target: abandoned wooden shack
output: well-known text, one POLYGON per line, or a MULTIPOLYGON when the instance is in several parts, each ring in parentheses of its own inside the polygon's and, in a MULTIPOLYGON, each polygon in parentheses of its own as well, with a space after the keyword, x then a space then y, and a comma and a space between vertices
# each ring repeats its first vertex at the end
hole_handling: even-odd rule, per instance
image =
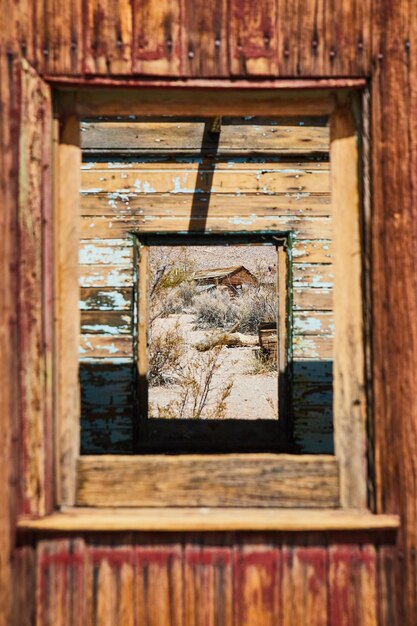
POLYGON ((235 266, 235 267, 201 270, 195 271, 193 275, 193 279, 199 286, 209 290, 212 288, 222 288, 227 290, 232 296, 244 285, 258 286, 258 281, 254 275, 247 269, 243 266, 235 266))
MULTIPOLYGON (((415 245, 417 217, 417 17, 413 0, 357 0, 306 2, 299 0, 157 0, 70 0, 5 1, 0 19, 0 187, 1 191, 0 420, 0 626, 415 626, 417 611, 417 362, 415 245), (258 453, 250 445, 259 435, 259 424, 241 424, 249 444, 245 451, 191 455, 185 447, 170 454, 139 449, 138 442, 161 438, 162 429, 135 412, 146 376, 146 310, 139 286, 147 281, 146 260, 149 248, 160 237, 240 236, 278 238, 277 274, 282 290, 278 347, 281 416, 289 416, 279 436, 295 446, 258 453), (173 151, 167 115, 181 128, 173 151)), ((223 424, 198 424, 200 441, 230 436, 223 424)))

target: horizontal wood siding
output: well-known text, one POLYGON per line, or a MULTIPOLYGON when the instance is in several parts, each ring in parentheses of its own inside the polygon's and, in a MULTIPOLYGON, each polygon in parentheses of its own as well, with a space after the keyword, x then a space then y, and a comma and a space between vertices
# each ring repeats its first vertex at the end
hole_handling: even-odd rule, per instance
MULTIPOLYGON (((296 442, 302 452, 332 453, 332 356, 333 344, 332 291, 333 287, 331 199, 328 156, 329 132, 325 119, 269 119, 224 118, 219 136, 215 139, 206 132, 208 120, 186 121, 180 119, 170 122, 160 119, 147 121, 82 123, 82 142, 85 158, 82 170, 80 272, 82 331, 80 351, 82 359, 103 359, 114 371, 133 358, 132 323, 133 251, 130 232, 172 232, 194 230, 201 232, 282 230, 292 232, 293 358, 308 372, 309 382, 295 375, 293 399, 296 442), (322 380, 322 366, 326 366, 326 382, 322 380)), ((114 429, 123 428, 123 447, 129 424, 107 419, 108 434, 104 437, 100 432, 106 419, 104 404, 101 413, 93 416, 91 404, 83 404, 83 451, 96 452, 98 441, 115 441, 114 429)), ((109 399, 109 415, 128 414, 127 398, 118 391, 119 377, 111 379, 110 369, 108 383, 114 387, 114 396, 109 399), (118 405, 116 399, 122 397, 126 403, 118 405)), ((93 383, 95 376, 83 376, 83 385, 93 383)), ((83 390, 82 397, 99 395, 83 390)), ((104 452, 119 449, 105 447, 104 452)))
POLYGON ((128 452, 132 450, 133 436, 134 393, 133 386, 134 375, 133 356, 133 289, 134 279, 132 242, 128 236, 126 240, 82 240, 80 247, 80 295, 81 331, 79 351, 80 357, 81 421, 81 449, 90 453, 107 451, 112 452, 128 452))

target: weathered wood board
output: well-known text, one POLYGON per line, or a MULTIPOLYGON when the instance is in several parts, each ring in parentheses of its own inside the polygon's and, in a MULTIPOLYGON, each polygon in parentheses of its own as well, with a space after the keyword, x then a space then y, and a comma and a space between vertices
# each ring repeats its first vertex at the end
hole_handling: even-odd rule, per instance
POLYGON ((118 155, 145 154, 201 154, 215 151, 217 155, 281 154, 299 155, 318 154, 328 155, 329 145, 329 130, 325 119, 315 118, 304 120, 302 124, 296 119, 275 119, 257 118, 255 124, 251 119, 233 118, 222 118, 220 138, 205 131, 212 121, 185 121, 173 118, 169 121, 160 120, 153 122, 127 122, 122 125, 116 122, 81 123, 82 147, 85 153, 118 155), (172 131, 173 122, 175 126, 175 135, 172 131))
POLYGON ((248 507, 253 506, 277 507, 334 508, 339 507, 339 473, 337 460, 334 456, 269 454, 229 454, 225 455, 209 455, 205 457, 190 455, 137 455, 133 457, 124 455, 81 456, 78 461, 77 505, 82 506, 168 506, 248 507))

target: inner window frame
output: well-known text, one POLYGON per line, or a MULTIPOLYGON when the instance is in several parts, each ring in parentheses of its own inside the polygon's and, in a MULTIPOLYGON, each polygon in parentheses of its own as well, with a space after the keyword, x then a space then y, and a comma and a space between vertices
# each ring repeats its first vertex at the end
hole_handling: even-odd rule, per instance
POLYGON ((289 305, 289 255, 290 235, 277 232, 267 233, 242 233, 224 232, 213 235, 201 234, 150 234, 132 233, 134 240, 136 275, 136 287, 137 333, 135 359, 138 376, 138 401, 134 433, 135 453, 174 453, 189 454, 193 453, 260 452, 295 452, 296 448, 292 442, 290 405, 291 401, 290 378, 288 374, 288 365, 291 348, 290 338, 291 312, 289 305), (248 420, 231 419, 218 421, 215 430, 210 429, 210 420, 165 420, 149 417, 148 349, 149 313, 148 280, 149 276, 149 251, 152 246, 205 246, 270 245, 276 248, 277 271, 275 288, 277 300, 277 368, 278 390, 276 419, 263 420, 259 418, 248 420))
MULTIPOLYGON (((155 88, 65 88, 56 90, 54 146, 55 166, 54 206, 56 263, 66 260, 65 280, 55 284, 55 330, 56 462, 56 506, 80 504, 91 506, 115 506, 122 501, 132 504, 129 498, 114 498, 114 492, 109 494, 107 499, 93 498, 94 484, 88 482, 96 465, 101 476, 121 461, 120 457, 92 457, 79 461, 79 409, 78 386, 75 375, 78 371, 77 349, 79 326, 79 317, 74 305, 78 286, 77 261, 78 231, 76 226, 81 155, 79 132, 80 119, 100 115, 128 115, 133 108, 137 114, 162 115, 270 115, 277 116, 330 115, 333 206, 336 210, 335 236, 337 285, 336 344, 334 403, 335 457, 320 455, 302 459, 306 468, 310 464, 322 478, 326 477, 325 463, 334 461, 337 472, 335 483, 338 496, 325 502, 318 501, 310 482, 309 496, 299 501, 289 498, 266 498, 260 506, 289 506, 363 508, 367 507, 366 418, 371 408, 366 400, 365 354, 369 340, 364 331, 364 305, 366 276, 362 274, 367 241, 361 236, 368 226, 364 222, 370 217, 362 209, 361 186, 361 156, 359 152, 361 125, 361 92, 354 89, 320 89, 314 90, 290 89, 287 84, 285 89, 263 88, 235 89, 231 86, 213 90, 202 87, 190 89, 174 87, 162 90, 155 88), (347 266, 351 270, 347 280, 339 280, 347 266), (92 489, 85 489, 83 498, 79 499, 80 487, 87 485, 92 489), (64 362, 67 382, 64 390, 63 376, 64 362)), ((204 487, 200 493, 190 493, 186 505, 206 504, 204 487)), ((295 469, 302 457, 276 455, 281 457, 276 468, 282 468, 288 462, 295 469)), ((266 470, 276 458, 262 458, 257 458, 266 470)), ((168 497, 160 505, 173 506, 173 500, 168 497)), ((221 498, 219 506, 229 506, 228 501, 221 498)), ((242 506, 252 506, 250 499, 242 502, 242 506)), ((238 455, 244 462, 251 455, 238 455)), ((308 476, 309 472, 301 470, 301 476, 308 476)), ((109 488, 100 483, 102 491, 109 488)), ((122 465, 130 460, 124 457, 122 465)))

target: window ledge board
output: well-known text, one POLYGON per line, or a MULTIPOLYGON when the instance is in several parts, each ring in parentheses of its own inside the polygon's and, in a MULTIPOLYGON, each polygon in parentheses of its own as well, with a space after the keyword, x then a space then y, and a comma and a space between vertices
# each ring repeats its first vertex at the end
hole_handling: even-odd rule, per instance
POLYGON ((292 532, 313 531, 353 531, 396 530, 400 524, 399 516, 386 514, 376 515, 366 511, 343 509, 279 509, 239 508, 139 508, 123 509, 67 508, 63 510, 41 518, 21 517, 18 523, 18 528, 23 531, 55 532, 116 531, 278 531, 292 532))

